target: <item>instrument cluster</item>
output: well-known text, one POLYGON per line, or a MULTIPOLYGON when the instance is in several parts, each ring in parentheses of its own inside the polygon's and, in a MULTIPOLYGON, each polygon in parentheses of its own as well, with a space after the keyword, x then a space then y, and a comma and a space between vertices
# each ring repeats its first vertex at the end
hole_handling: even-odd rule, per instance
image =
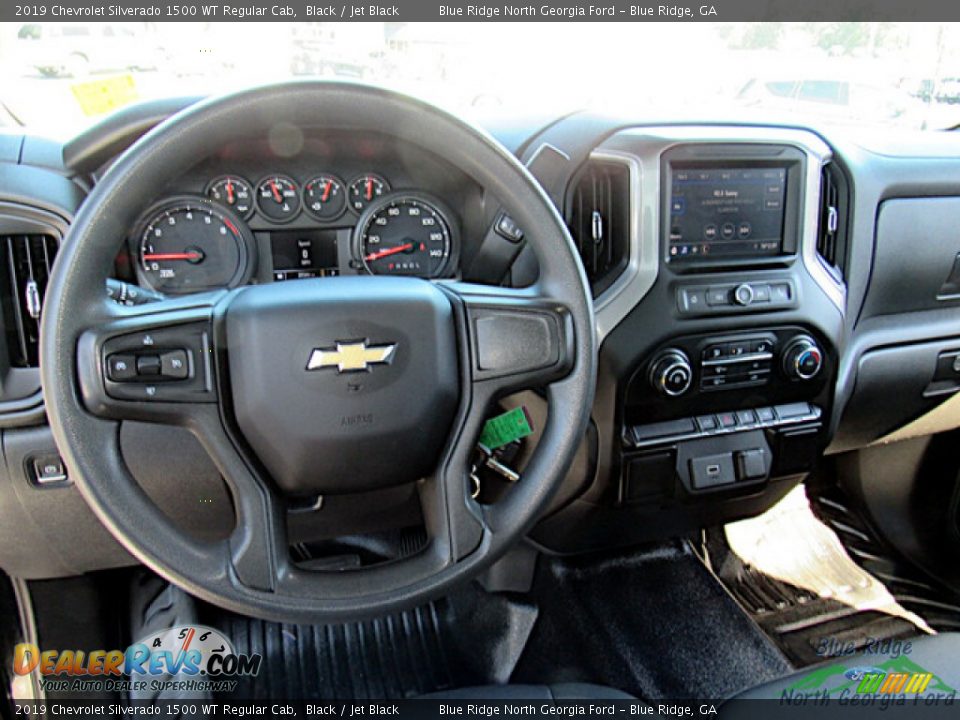
POLYGON ((131 230, 128 240, 129 263, 140 285, 170 296, 246 284, 347 274, 400 275, 431 279, 456 276, 460 251, 460 217, 435 195, 418 189, 394 189, 384 172, 364 172, 347 176, 321 170, 308 173, 272 172, 252 181, 243 173, 217 174, 202 183, 202 192, 168 194, 146 211, 131 230))

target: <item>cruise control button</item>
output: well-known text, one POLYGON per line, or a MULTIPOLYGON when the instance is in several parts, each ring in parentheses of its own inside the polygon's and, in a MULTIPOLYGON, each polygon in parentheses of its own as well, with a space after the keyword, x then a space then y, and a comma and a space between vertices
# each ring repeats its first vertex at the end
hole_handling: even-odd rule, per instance
POLYGON ((161 376, 173 379, 184 379, 188 377, 189 373, 188 357, 186 351, 182 350, 176 350, 164 353, 160 356, 161 366, 161 376))
POLYGON ((107 375, 109 380, 116 382, 125 382, 136 378, 137 374, 136 359, 134 355, 130 354, 114 354, 107 358, 107 375))

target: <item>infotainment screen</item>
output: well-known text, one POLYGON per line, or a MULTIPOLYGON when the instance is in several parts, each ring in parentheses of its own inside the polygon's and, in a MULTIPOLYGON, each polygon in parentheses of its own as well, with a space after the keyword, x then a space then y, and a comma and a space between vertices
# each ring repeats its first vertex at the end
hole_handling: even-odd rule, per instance
POLYGON ((784 224, 788 167, 683 167, 673 166, 671 177, 669 255, 670 261, 707 260, 719 256, 727 258, 779 255, 783 249, 784 224))

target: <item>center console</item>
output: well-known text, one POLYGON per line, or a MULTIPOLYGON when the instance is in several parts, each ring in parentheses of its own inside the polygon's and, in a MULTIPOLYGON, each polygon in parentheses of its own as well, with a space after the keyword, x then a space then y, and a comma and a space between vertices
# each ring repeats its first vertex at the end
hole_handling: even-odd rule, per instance
POLYGON ((823 168, 830 160, 830 149, 814 134, 783 128, 689 127, 627 129, 607 139, 594 154, 605 162, 621 162, 631 171, 632 258, 624 275, 596 300, 601 340, 601 369, 594 417, 599 438, 596 479, 580 499, 540 525, 534 537, 561 552, 568 544, 608 546, 679 534, 759 513, 771 506, 813 468, 828 440, 844 310, 844 284, 816 251, 825 216, 837 227, 836 200, 820 197, 823 168), (571 537, 569 527, 589 525, 580 515, 591 515, 590 536, 571 537))

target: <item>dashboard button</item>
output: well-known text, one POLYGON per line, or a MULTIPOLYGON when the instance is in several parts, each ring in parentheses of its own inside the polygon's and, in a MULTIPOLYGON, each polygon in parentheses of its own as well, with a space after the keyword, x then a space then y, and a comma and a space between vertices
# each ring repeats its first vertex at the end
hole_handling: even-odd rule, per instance
POLYGON ((718 423, 721 428, 731 428, 737 426, 737 420, 735 414, 727 412, 729 413, 722 413, 717 415, 718 423))
POLYGON ((770 286, 771 297, 771 301, 775 303, 787 303, 791 301, 792 292, 791 286, 786 283, 779 283, 770 286))
POLYGON ((739 425, 751 425, 757 422, 756 416, 753 410, 739 410, 736 414, 739 425))
POLYGON ((122 354, 118 353, 110 356, 107 360, 107 376, 109 380, 117 382, 126 382, 137 378, 136 357, 131 354, 122 354))
POLYGON ((749 284, 742 284, 737 286, 733 294, 734 301, 739 305, 746 306, 750 305, 754 299, 754 290, 749 284))
POLYGON ((753 285, 754 298, 754 302, 769 302, 771 297, 770 285, 761 284, 759 285, 753 285))
POLYGON ((729 289, 722 287, 710 287, 706 292, 706 300, 708 305, 713 306, 721 306, 730 304, 729 295, 729 289))
POLYGON ((703 290, 686 288, 681 291, 680 295, 681 311, 688 312, 696 311, 703 307, 705 303, 705 295, 703 290))
POLYGON ((703 415, 696 418, 697 423, 701 431, 708 432, 717 429, 718 425, 716 417, 713 415, 703 415))
POLYGON ((68 477, 65 465, 61 457, 56 454, 51 454, 35 458, 32 462, 33 466, 35 482, 39 485, 49 485, 63 483, 67 482, 68 477))
POLYGON ((765 424, 774 422, 775 416, 773 408, 769 407, 765 407, 756 409, 756 413, 760 423, 765 424))
POLYGON ((633 430, 634 437, 636 442, 641 442, 657 438, 688 435, 696 431, 693 420, 689 418, 681 419, 648 424, 634 427, 633 430))
POLYGON ((775 410, 778 417, 782 420, 792 419, 811 414, 811 409, 808 403, 804 402, 793 403, 775 406, 775 410))

